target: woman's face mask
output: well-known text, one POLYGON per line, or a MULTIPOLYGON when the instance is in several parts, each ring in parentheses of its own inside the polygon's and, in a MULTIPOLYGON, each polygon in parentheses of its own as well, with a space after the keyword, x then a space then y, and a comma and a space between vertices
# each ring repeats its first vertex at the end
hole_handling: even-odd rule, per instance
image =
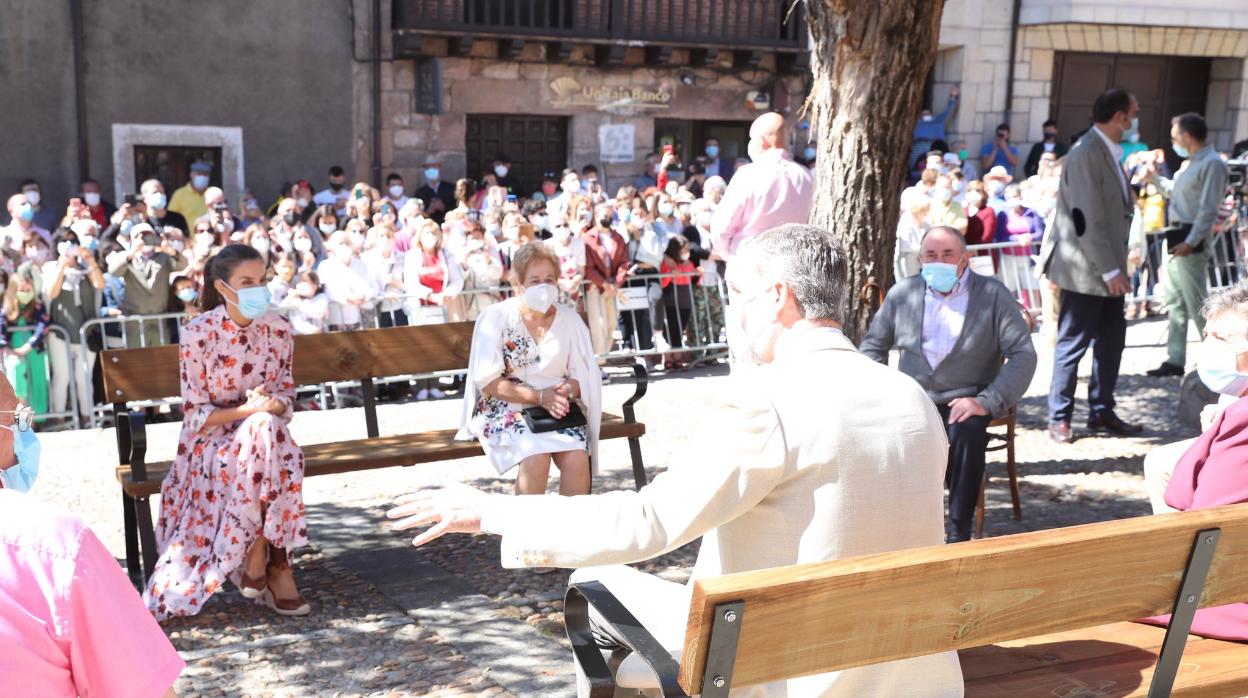
POLYGON ((1210 336, 1202 342, 1197 359, 1197 370, 1202 382, 1210 389, 1218 393, 1235 397, 1239 397, 1248 391, 1248 373, 1238 369, 1239 357, 1248 352, 1248 347, 1237 346, 1225 340, 1210 336))
POLYGON ((33 486, 38 476, 41 447, 37 437, 33 431, 32 413, 27 406, 13 412, 13 425, 3 425, 13 433, 13 450, 17 461, 15 465, 0 471, 0 480, 5 488, 27 493, 33 486))

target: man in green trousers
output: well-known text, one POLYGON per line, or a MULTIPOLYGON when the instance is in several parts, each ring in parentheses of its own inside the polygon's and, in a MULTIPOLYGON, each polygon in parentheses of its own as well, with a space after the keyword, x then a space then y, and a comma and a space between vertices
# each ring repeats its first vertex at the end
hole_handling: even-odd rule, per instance
POLYGON ((1168 359, 1158 367, 1147 372, 1151 376, 1182 376, 1185 372, 1188 318, 1195 321, 1198 331, 1203 334, 1204 323, 1200 308, 1207 294, 1206 275, 1210 250, 1213 244, 1212 235, 1219 208, 1227 192, 1228 168, 1213 147, 1206 144, 1208 130, 1205 120, 1199 114, 1185 113, 1172 119, 1171 138, 1174 152, 1185 159, 1172 181, 1152 172, 1153 181, 1170 201, 1171 226, 1176 231, 1166 233, 1169 250, 1165 300, 1168 310, 1168 359))

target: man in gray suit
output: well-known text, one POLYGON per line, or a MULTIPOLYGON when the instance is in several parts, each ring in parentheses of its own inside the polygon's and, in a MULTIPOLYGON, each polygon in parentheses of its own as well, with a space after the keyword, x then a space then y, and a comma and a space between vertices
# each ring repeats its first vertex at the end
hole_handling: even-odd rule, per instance
POLYGON ((1118 87, 1100 95, 1093 105, 1093 125, 1064 158, 1054 220, 1041 246, 1040 265, 1049 280, 1060 288, 1058 333, 1049 401, 1050 415, 1048 434, 1059 443, 1073 442, 1071 426, 1079 361, 1090 347, 1094 355, 1090 383, 1088 429, 1128 436, 1142 432, 1141 427, 1124 422, 1115 413, 1114 390, 1117 382, 1126 333, 1124 295, 1131 290, 1127 270, 1127 243, 1133 208, 1133 193, 1121 165, 1122 149, 1119 144, 1125 132, 1136 127, 1139 108, 1135 96, 1118 87))
POLYGON ((925 233, 920 248, 921 274, 893 285, 859 349, 863 354, 885 364, 891 349, 901 350, 899 369, 916 380, 936 405, 945 425, 949 444, 949 458, 945 478, 949 493, 950 541, 969 541, 984 470, 988 426, 993 418, 1005 416, 1026 391, 1036 368, 1037 359, 1028 327, 1012 294, 1001 282, 969 271, 969 257, 963 235, 952 227, 936 227, 925 233))

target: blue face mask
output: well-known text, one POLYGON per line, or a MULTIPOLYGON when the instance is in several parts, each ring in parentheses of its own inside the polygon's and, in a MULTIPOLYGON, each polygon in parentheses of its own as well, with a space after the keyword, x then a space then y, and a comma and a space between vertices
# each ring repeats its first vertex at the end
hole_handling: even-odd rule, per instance
POLYGON ((195 301, 197 297, 197 291, 193 288, 184 288, 176 293, 178 299, 186 303, 190 303, 195 301))
POLYGON ((629 222, 631 218, 632 210, 628 208, 624 208, 619 211, 618 215, 620 222, 625 223, 629 222))
POLYGON ((439 169, 435 168, 429 168, 424 171, 425 178, 430 182, 438 180, 440 173, 439 169))
POLYGON ((719 146, 711 145, 706 147, 705 151, 707 156, 712 159, 717 159, 719 152, 719 146))
POLYGON ((208 175, 193 175, 191 179, 192 181, 192 186, 196 189, 201 191, 207 188, 209 181, 208 175))
POLYGON ((239 289, 234 289, 227 284, 223 284, 228 288, 235 291, 238 296, 238 301, 235 305, 243 316, 251 320, 258 319, 267 312, 271 304, 271 294, 269 288, 265 285, 239 289))
POLYGON ((33 219, 35 212, 33 207, 29 204, 23 204, 18 212, 18 217, 24 221, 30 221, 33 219))
POLYGON ((1172 149, 1174 150, 1175 154, 1182 158, 1187 158, 1191 155, 1188 149, 1178 144, 1173 144, 1172 149))
POLYGON ((817 153, 816 148, 808 146, 805 149, 803 154, 805 159, 809 161, 814 160, 817 153))
POLYGON ((923 264, 921 272, 922 277, 928 286, 939 293, 948 293, 953 289, 958 280, 957 265, 945 263, 930 262, 923 264))
POLYGON ((34 432, 30 429, 20 430, 15 427, 4 427, 13 432, 13 446, 17 464, 7 469, 0 471, 0 480, 3 480, 4 487, 21 492, 28 492, 33 486, 38 476, 41 446, 34 432))

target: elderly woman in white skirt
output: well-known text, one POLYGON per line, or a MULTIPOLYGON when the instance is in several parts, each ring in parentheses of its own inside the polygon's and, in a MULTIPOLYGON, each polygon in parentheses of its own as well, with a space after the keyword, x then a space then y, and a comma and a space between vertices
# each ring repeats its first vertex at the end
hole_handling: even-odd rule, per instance
POLYGON ((552 459, 559 472, 559 494, 567 496, 588 494, 591 483, 591 462, 596 451, 601 415, 601 379, 587 326, 573 309, 556 304, 560 274, 559 259, 545 244, 533 241, 516 252, 512 265, 512 280, 516 296, 486 308, 477 320, 471 348, 461 429, 457 439, 477 439, 500 474, 519 466, 516 489, 520 495, 545 493, 552 459), (542 407, 556 420, 565 421, 575 404, 585 416, 585 425, 534 431, 526 421, 523 409, 542 407))

